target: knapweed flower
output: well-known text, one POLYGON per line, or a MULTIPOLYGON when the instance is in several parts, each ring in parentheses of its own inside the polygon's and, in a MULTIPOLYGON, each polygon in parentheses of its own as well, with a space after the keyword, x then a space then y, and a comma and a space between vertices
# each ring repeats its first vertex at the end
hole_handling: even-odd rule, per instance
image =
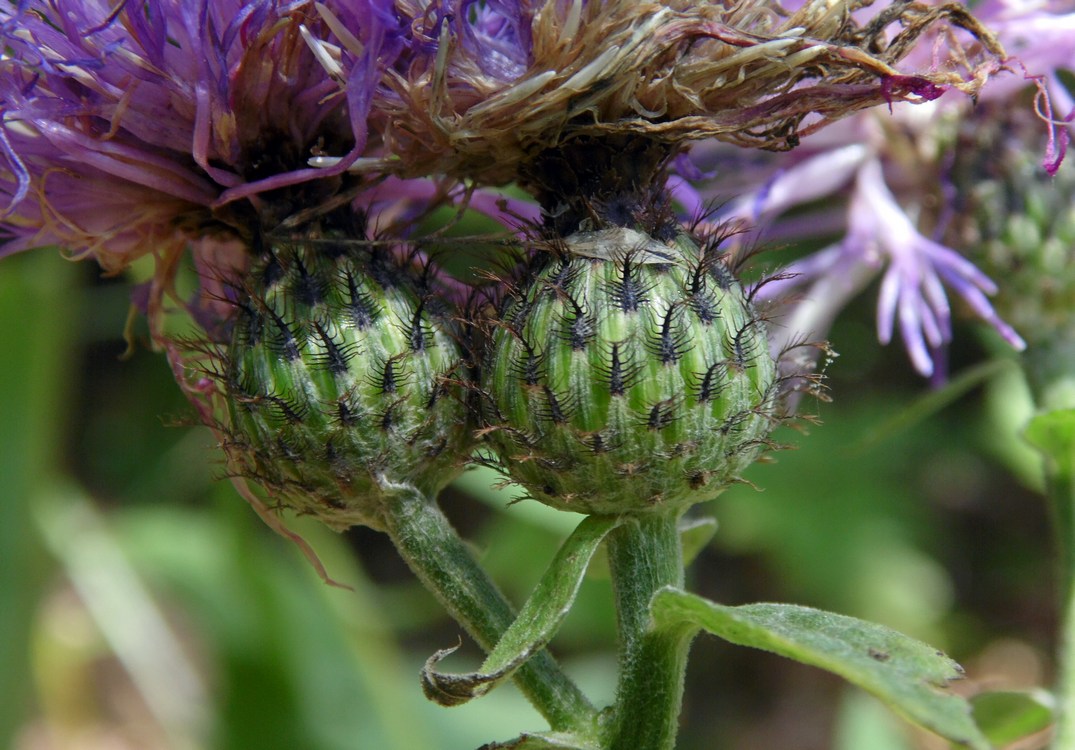
MULTIPOLYGON (((676 327, 688 312, 709 328, 698 280, 711 278, 739 305, 695 359, 680 367, 681 391, 716 368, 729 377, 705 390, 750 393, 751 405, 721 402, 707 418, 729 421, 772 405, 771 367, 742 364, 763 327, 724 263, 674 255, 688 241, 670 208, 666 168, 687 143, 712 137, 734 145, 780 150, 860 109, 902 101, 929 102, 951 87, 972 95, 1001 65, 1004 52, 991 34, 959 5, 895 4, 865 18, 856 0, 810 0, 787 10, 778 3, 586 2, 498 3, 365 0, 245 2, 74 4, 37 0, 0 12, 8 53, 1 61, 3 183, 10 200, 4 224, 9 252, 51 242, 117 271, 151 252, 158 269, 141 298, 185 388, 231 446, 263 452, 250 463, 234 453, 232 463, 264 480, 266 463, 309 451, 283 447, 301 416, 298 401, 348 403, 373 377, 347 368, 345 352, 424 374, 418 391, 432 398, 455 355, 421 368, 397 345, 371 346, 361 326, 337 323, 339 272, 312 283, 307 272, 323 262, 292 253, 284 293, 276 290, 277 279, 242 282, 251 267, 270 277, 280 239, 296 244, 324 239, 325 228, 347 224, 349 239, 368 244, 370 227, 398 229, 432 204, 457 200, 491 203, 473 189, 517 181, 538 200, 550 246, 607 266, 592 281, 608 296, 609 279, 632 263, 647 267, 621 343, 610 330, 598 349, 619 345, 640 364, 648 337, 690 338, 676 327), (172 299, 208 331, 209 341, 181 352, 159 327, 182 254, 192 248, 200 284, 193 300, 172 299), (241 349, 275 324, 273 351, 288 361, 284 373, 241 349), (930 41, 933 57, 908 66, 909 56, 923 39, 930 41), (662 291, 651 310, 646 295, 675 277, 675 291, 662 291), (407 180, 433 177, 444 184, 410 189, 407 180), (223 391, 229 404, 227 422, 217 421, 223 391), (269 415, 234 408, 242 400, 269 415), (731 382, 738 371, 751 373, 739 386, 731 382), (321 385, 299 384, 303 372, 321 385)), ((394 328, 436 329, 397 310, 428 311, 423 292, 390 304, 394 328)), ((577 319, 611 320, 616 298, 588 292, 578 303, 577 319)), ((518 295, 535 303, 544 298, 540 269, 555 254, 530 245, 539 286, 518 295)), ((697 436, 689 430, 676 439, 661 437, 665 449, 690 455, 697 436)), ((732 468, 685 469, 681 475, 731 477, 739 469, 732 468)), ((919 312, 929 334, 943 335, 944 320, 919 312)), ((321 460, 341 441, 316 435, 321 460)), ((745 443, 763 443, 766 430, 750 428, 745 443)), ((305 472, 300 469, 268 483, 283 486, 305 472)), ((738 455, 736 446, 722 443, 709 452, 738 455)), ((935 279, 917 282, 935 300, 935 279)), ((661 411, 661 430, 680 418, 661 411)), ((424 445, 417 425, 407 440, 424 445)), ((745 421, 768 424, 768 414, 745 421)))
POLYGON ((40 0, 0 8, 0 28, 6 51, 0 62, 0 186, 7 198, 0 229, 4 253, 55 244, 74 257, 92 257, 108 272, 120 272, 141 256, 152 255, 155 272, 133 299, 148 314, 154 339, 168 354, 176 377, 228 453, 228 471, 257 480, 275 499, 338 525, 376 521, 375 511, 347 500, 370 495, 380 478, 438 488, 445 470, 438 461, 457 434, 466 434, 466 420, 443 393, 447 376, 462 356, 441 322, 446 314, 425 296, 438 279, 428 265, 388 244, 364 250, 372 235, 411 218, 413 199, 421 199, 421 210, 452 199, 451 185, 409 185, 396 180, 375 185, 345 170, 365 153, 382 146, 355 91, 361 80, 371 91, 402 48, 403 29, 387 4, 361 1, 320 4, 299 1, 63 2, 40 0), (361 45, 345 99, 306 39, 332 33, 318 9, 362 24, 348 39, 361 45), (196 272, 193 296, 180 297, 177 275, 189 256, 196 272), (345 155, 334 169, 312 168, 308 160, 322 152, 345 155), (196 334, 179 337, 164 327, 174 317, 194 321, 196 334), (340 435, 343 426, 379 424, 361 440, 340 435), (359 304, 370 325, 343 318, 359 304), (325 399, 337 405, 335 422, 324 415, 325 399), (355 267, 363 257, 385 273, 355 267))
MULTIPOLYGON (((6 51, 0 62, 0 187, 6 197, 0 227, 3 254, 53 244, 75 257, 93 257, 109 272, 118 272, 142 255, 153 254, 158 267, 147 301, 159 311, 183 251, 191 247, 204 283, 246 264, 254 236, 300 211, 346 197, 357 181, 339 173, 369 146, 370 136, 361 104, 332 95, 337 89, 299 32, 305 24, 326 31, 311 2, 217 0, 194 2, 62 2, 35 0, 0 7, 0 31, 6 51), (345 155, 338 170, 309 168, 308 160, 322 150, 345 155)), ((363 13, 364 64, 374 76, 398 51, 398 30, 390 14, 363 13)), ((210 306, 221 290, 215 287, 197 300, 199 307, 210 306)))
MULTIPOLYGON (((995 283, 945 242, 956 208, 950 175, 951 149, 959 122, 970 116, 970 101, 948 97, 914 108, 881 109, 859 115, 804 140, 797 151, 771 159, 724 149, 700 150, 694 154, 703 168, 715 170, 714 189, 730 201, 716 217, 754 230, 749 241, 841 237, 834 244, 783 269, 785 278, 759 290, 758 299, 782 304, 780 323, 774 330, 776 345, 795 337, 823 337, 840 309, 880 274, 882 278, 877 320, 879 340, 888 343, 897 327, 914 366, 921 374, 941 376, 936 359, 951 338, 951 306, 946 289, 953 291, 965 306, 995 329, 1017 351, 1024 347, 1023 338, 996 313, 988 298, 998 290, 995 283)), ((986 3, 975 10, 1014 57, 1007 60, 1008 73, 994 78, 982 90, 978 100, 1039 112, 1049 137, 1042 169, 1051 173, 1058 168, 1075 111, 1057 73, 1075 63, 1075 14, 1056 3, 1043 5, 986 3)), ((703 200, 683 184, 677 194, 690 206, 703 200)))
MULTIPOLYGON (((781 4, 654 2, 429 3, 400 1, 394 6, 413 36, 373 94, 369 118, 384 139, 384 154, 353 165, 408 176, 434 171, 483 186, 517 182, 537 199, 543 210, 543 236, 524 245, 529 253, 520 281, 492 292, 502 300, 493 314, 480 388, 489 446, 497 461, 536 498, 560 508, 605 513, 683 506, 717 493, 761 452, 781 410, 773 356, 763 342, 767 330, 723 258, 712 248, 700 252, 671 210, 666 176, 670 160, 691 142, 713 138, 742 147, 783 150, 795 147, 801 138, 863 108, 903 101, 930 102, 950 87, 973 94, 999 66, 1004 53, 990 34, 959 5, 897 4, 862 19, 858 2, 809 1, 786 10, 781 4), (934 42, 943 29, 949 45, 931 44, 935 57, 916 67, 901 64, 925 34, 934 42)), ((350 98, 352 61, 365 47, 348 42, 341 20, 323 12, 336 38, 319 43, 319 56, 350 98)))

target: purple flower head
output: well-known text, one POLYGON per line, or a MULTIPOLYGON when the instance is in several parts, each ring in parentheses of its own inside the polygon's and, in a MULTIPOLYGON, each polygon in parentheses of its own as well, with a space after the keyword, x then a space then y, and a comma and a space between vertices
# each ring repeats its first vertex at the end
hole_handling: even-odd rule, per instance
MULTIPOLYGON (((927 376, 936 374, 935 357, 951 339, 951 311, 946 289, 953 290, 976 315, 994 327, 1009 344, 1020 351, 1025 345, 1021 337, 998 316, 987 298, 996 292, 996 285, 958 252, 922 233, 915 217, 924 213, 923 204, 936 197, 936 192, 907 193, 913 186, 904 183, 905 173, 874 146, 860 142, 820 151, 777 173, 762 186, 733 204, 727 215, 735 222, 761 221, 764 237, 788 239, 844 233, 836 244, 783 268, 780 279, 761 288, 758 297, 783 306, 775 347, 803 337, 823 338, 840 310, 880 273, 881 281, 877 320, 878 337, 884 343, 889 343, 897 326, 915 369, 927 376), (829 198, 820 210, 786 216, 784 212, 820 198, 829 198), (887 179, 902 187, 903 200, 898 199, 887 179), (846 194, 846 202, 832 202, 831 197, 846 194)), ((925 180, 935 173, 936 165, 925 161, 919 165, 925 180)))
MULTIPOLYGON (((108 270, 118 271, 146 252, 156 254, 163 287, 176 259, 189 244, 233 248, 261 225, 283 219, 297 202, 314 203, 349 189, 349 181, 338 176, 369 145, 366 119, 359 107, 358 118, 302 37, 304 27, 329 34, 313 3, 296 0, 219 0, 130 2, 28 0, 0 9, 0 30, 7 52, 0 62, 0 187, 6 196, 0 228, 4 241, 0 255, 52 243, 77 256, 92 256, 108 270), (346 155, 338 170, 311 169, 307 161, 322 149, 346 155)), ((381 5, 351 1, 336 12, 362 17, 370 70, 382 68, 393 55, 393 40, 398 38, 394 16, 381 5)))
POLYGON ((967 260, 953 250, 920 234, 885 184, 880 163, 871 160, 859 171, 854 195, 849 210, 849 230, 844 242, 846 253, 866 263, 887 256, 888 266, 883 274, 878 305, 878 336, 882 343, 890 343, 897 318, 904 343, 916 369, 924 375, 934 374, 933 354, 951 339, 950 310, 944 286, 948 285, 964 299, 979 317, 992 325, 1015 348, 1020 350, 1026 347, 1020 336, 998 317, 985 295, 996 293, 996 285, 967 260))
MULTIPOLYGON (((951 311, 945 287, 953 289, 978 316, 990 324, 1017 350, 1026 347, 1021 337, 999 317, 986 297, 996 292, 996 285, 972 264, 954 250, 923 235, 887 186, 881 160, 861 143, 839 147, 808 158, 774 178, 749 198, 741 199, 732 215, 775 216, 793 206, 831 194, 851 182, 843 223, 847 231, 840 242, 784 268, 779 279, 760 288, 758 298, 770 301, 793 300, 790 310, 785 310, 774 346, 781 347, 800 337, 823 337, 842 307, 880 272, 882 280, 878 305, 877 328, 880 341, 890 343, 897 323, 913 366, 926 377, 935 374, 935 354, 951 340, 951 311), (802 190, 791 190, 796 185, 809 186, 802 190)), ((785 236, 811 224, 811 216, 794 218, 781 232, 785 236)))

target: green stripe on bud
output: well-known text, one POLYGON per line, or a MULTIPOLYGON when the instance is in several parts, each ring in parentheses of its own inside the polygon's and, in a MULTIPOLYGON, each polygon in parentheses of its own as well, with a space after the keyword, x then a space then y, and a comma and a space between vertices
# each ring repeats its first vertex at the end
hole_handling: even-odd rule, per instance
POLYGON ((713 497, 759 455, 778 419, 774 418, 777 374, 764 327, 740 286, 714 249, 700 249, 684 235, 673 244, 624 242, 624 229, 585 233, 583 252, 576 252, 569 237, 527 287, 509 294, 491 334, 491 346, 483 374, 485 433, 500 468, 538 500, 561 509, 597 514, 611 514, 690 504, 713 497))
POLYGON ((360 524, 381 528, 380 513, 387 484, 410 484, 432 496, 460 470, 470 435, 465 405, 449 388, 462 359, 460 346, 447 327, 447 319, 414 270, 381 250, 344 248, 333 242, 278 244, 254 266, 236 304, 239 310, 224 369, 229 415, 227 450, 234 469, 264 486, 280 503, 339 528, 360 524))

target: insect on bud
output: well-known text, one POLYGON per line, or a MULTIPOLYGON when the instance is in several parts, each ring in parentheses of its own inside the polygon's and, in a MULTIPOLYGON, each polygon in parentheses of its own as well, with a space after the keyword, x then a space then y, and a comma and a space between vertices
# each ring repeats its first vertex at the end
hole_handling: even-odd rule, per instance
POLYGON ((508 293, 491 334, 491 345, 483 376, 485 431, 497 464, 535 498, 555 508, 593 514, 612 514, 688 505, 714 497, 758 456, 775 424, 776 367, 768 346, 765 324, 756 315, 743 290, 714 247, 699 247, 684 234, 667 244, 635 230, 621 227, 573 234, 545 253, 544 265, 527 287, 508 293))
POLYGON ((426 289, 421 273, 396 259, 386 250, 323 240, 275 245, 256 263, 239 294, 234 331, 223 369, 229 413, 226 446, 233 470, 258 482, 279 502, 339 529, 358 524, 381 528, 380 511, 388 485, 404 483, 435 495, 462 467, 470 432, 463 401, 450 392, 450 381, 463 356, 436 299, 426 289))

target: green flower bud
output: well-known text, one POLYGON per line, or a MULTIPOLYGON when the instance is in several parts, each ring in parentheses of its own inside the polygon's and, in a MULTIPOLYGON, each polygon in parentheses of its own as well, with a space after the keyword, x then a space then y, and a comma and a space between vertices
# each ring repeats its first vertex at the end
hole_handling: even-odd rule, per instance
POLYGON ((974 252, 973 259, 990 277, 1003 281, 993 302, 999 314, 1016 328, 1031 347, 1049 344, 1061 338, 1072 338, 1071 317, 1075 302, 1075 174, 1067 165, 1050 178, 1039 162, 1044 147, 1040 124, 1029 105, 1001 112, 987 110, 966 123, 957 145, 954 178, 964 212, 956 224, 957 242, 974 252))
POLYGON ((543 264, 531 284, 508 295, 492 331, 490 351, 483 373, 485 432, 497 464, 535 498, 555 508, 593 514, 611 514, 687 505, 714 497, 759 455, 775 425, 777 372, 764 327, 741 287, 714 248, 699 248, 683 234, 669 246, 634 230, 618 228, 571 235, 554 252, 542 253, 543 264))
POLYGON ((446 318, 418 274, 383 251, 367 248, 360 250, 324 240, 274 246, 253 268, 237 302, 238 313, 223 369, 229 415, 226 448, 234 470, 257 481, 282 504, 339 528, 360 524, 381 528, 380 511, 388 486, 402 483, 414 486, 433 496, 461 469, 471 431, 463 401, 448 391, 452 374, 462 361, 461 347, 448 329, 446 318))

